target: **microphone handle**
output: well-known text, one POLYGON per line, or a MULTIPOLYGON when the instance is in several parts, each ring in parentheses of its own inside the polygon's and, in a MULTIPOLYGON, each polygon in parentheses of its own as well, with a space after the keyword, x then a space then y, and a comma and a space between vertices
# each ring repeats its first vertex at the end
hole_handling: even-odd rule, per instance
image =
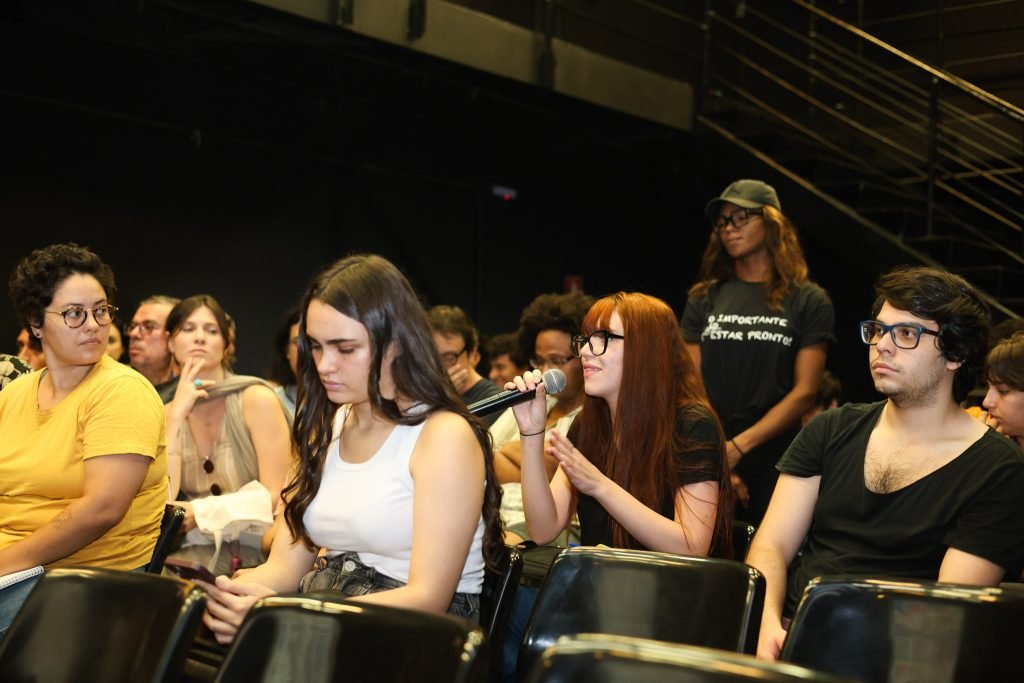
POLYGON ((504 410, 510 406, 533 399, 536 395, 536 389, 523 392, 514 389, 512 390, 506 390, 500 393, 473 403, 468 405, 468 409, 472 414, 480 416, 488 415, 495 412, 504 410))

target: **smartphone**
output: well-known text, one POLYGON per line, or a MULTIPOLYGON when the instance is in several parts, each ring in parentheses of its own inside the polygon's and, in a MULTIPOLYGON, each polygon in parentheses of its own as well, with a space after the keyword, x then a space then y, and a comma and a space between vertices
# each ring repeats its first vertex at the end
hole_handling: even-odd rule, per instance
POLYGON ((170 557, 165 560, 165 566, 167 570, 184 579, 189 580, 198 580, 215 585, 215 576, 211 571, 201 564, 195 561, 170 557))

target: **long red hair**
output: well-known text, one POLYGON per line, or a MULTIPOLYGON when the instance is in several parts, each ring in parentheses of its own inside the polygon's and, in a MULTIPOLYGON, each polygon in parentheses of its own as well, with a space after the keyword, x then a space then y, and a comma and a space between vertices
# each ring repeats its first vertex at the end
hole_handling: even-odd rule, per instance
MULTIPOLYGON (((685 347, 676 315, 664 301, 646 294, 620 292, 599 300, 591 307, 583 323, 583 335, 608 328, 613 312, 618 312, 625 338, 622 376, 614 424, 605 399, 586 396, 582 412, 578 417, 577 447, 606 475, 647 506, 659 511, 666 496, 674 498, 681 469, 676 454, 707 449, 708 443, 679 443, 675 423, 682 408, 700 406, 714 419, 721 438, 721 428, 707 398, 699 373, 685 347)), ((722 439, 712 446, 720 452, 718 509, 710 553, 720 557, 731 557, 732 494, 722 439)), ((641 544, 610 516, 615 546, 626 548, 643 548, 641 544)))

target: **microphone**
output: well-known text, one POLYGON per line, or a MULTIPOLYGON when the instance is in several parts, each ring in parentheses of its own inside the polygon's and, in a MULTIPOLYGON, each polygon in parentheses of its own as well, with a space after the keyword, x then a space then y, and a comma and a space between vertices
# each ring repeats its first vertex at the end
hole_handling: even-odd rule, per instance
MULTIPOLYGON (((536 394, 536 389, 524 392, 513 388, 468 405, 468 409, 472 414, 480 416, 487 415, 506 408, 515 404, 533 399, 536 394)), ((549 369, 543 373, 542 380, 547 392, 551 394, 557 394, 564 390, 567 384, 566 374, 558 369, 549 369)))

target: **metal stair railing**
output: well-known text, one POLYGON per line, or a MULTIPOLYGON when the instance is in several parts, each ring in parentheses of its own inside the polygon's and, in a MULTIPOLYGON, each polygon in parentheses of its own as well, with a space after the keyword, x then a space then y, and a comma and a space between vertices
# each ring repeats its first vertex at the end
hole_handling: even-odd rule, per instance
POLYGON ((743 111, 738 137, 777 133, 796 137, 827 156, 857 169, 863 179, 876 178, 901 192, 904 210, 916 207, 924 218, 916 233, 903 226, 896 230, 920 254, 937 253, 939 243, 981 247, 980 262, 945 266, 979 275, 982 267, 998 272, 989 285, 994 296, 1018 301, 1024 311, 1024 289, 1012 291, 1015 280, 1024 280, 1024 111, 948 72, 922 62, 804 0, 782 4, 775 0, 706 0, 701 121, 711 122, 737 110, 743 111), (1021 278, 1005 277, 1006 273, 1019 273, 1021 278))

